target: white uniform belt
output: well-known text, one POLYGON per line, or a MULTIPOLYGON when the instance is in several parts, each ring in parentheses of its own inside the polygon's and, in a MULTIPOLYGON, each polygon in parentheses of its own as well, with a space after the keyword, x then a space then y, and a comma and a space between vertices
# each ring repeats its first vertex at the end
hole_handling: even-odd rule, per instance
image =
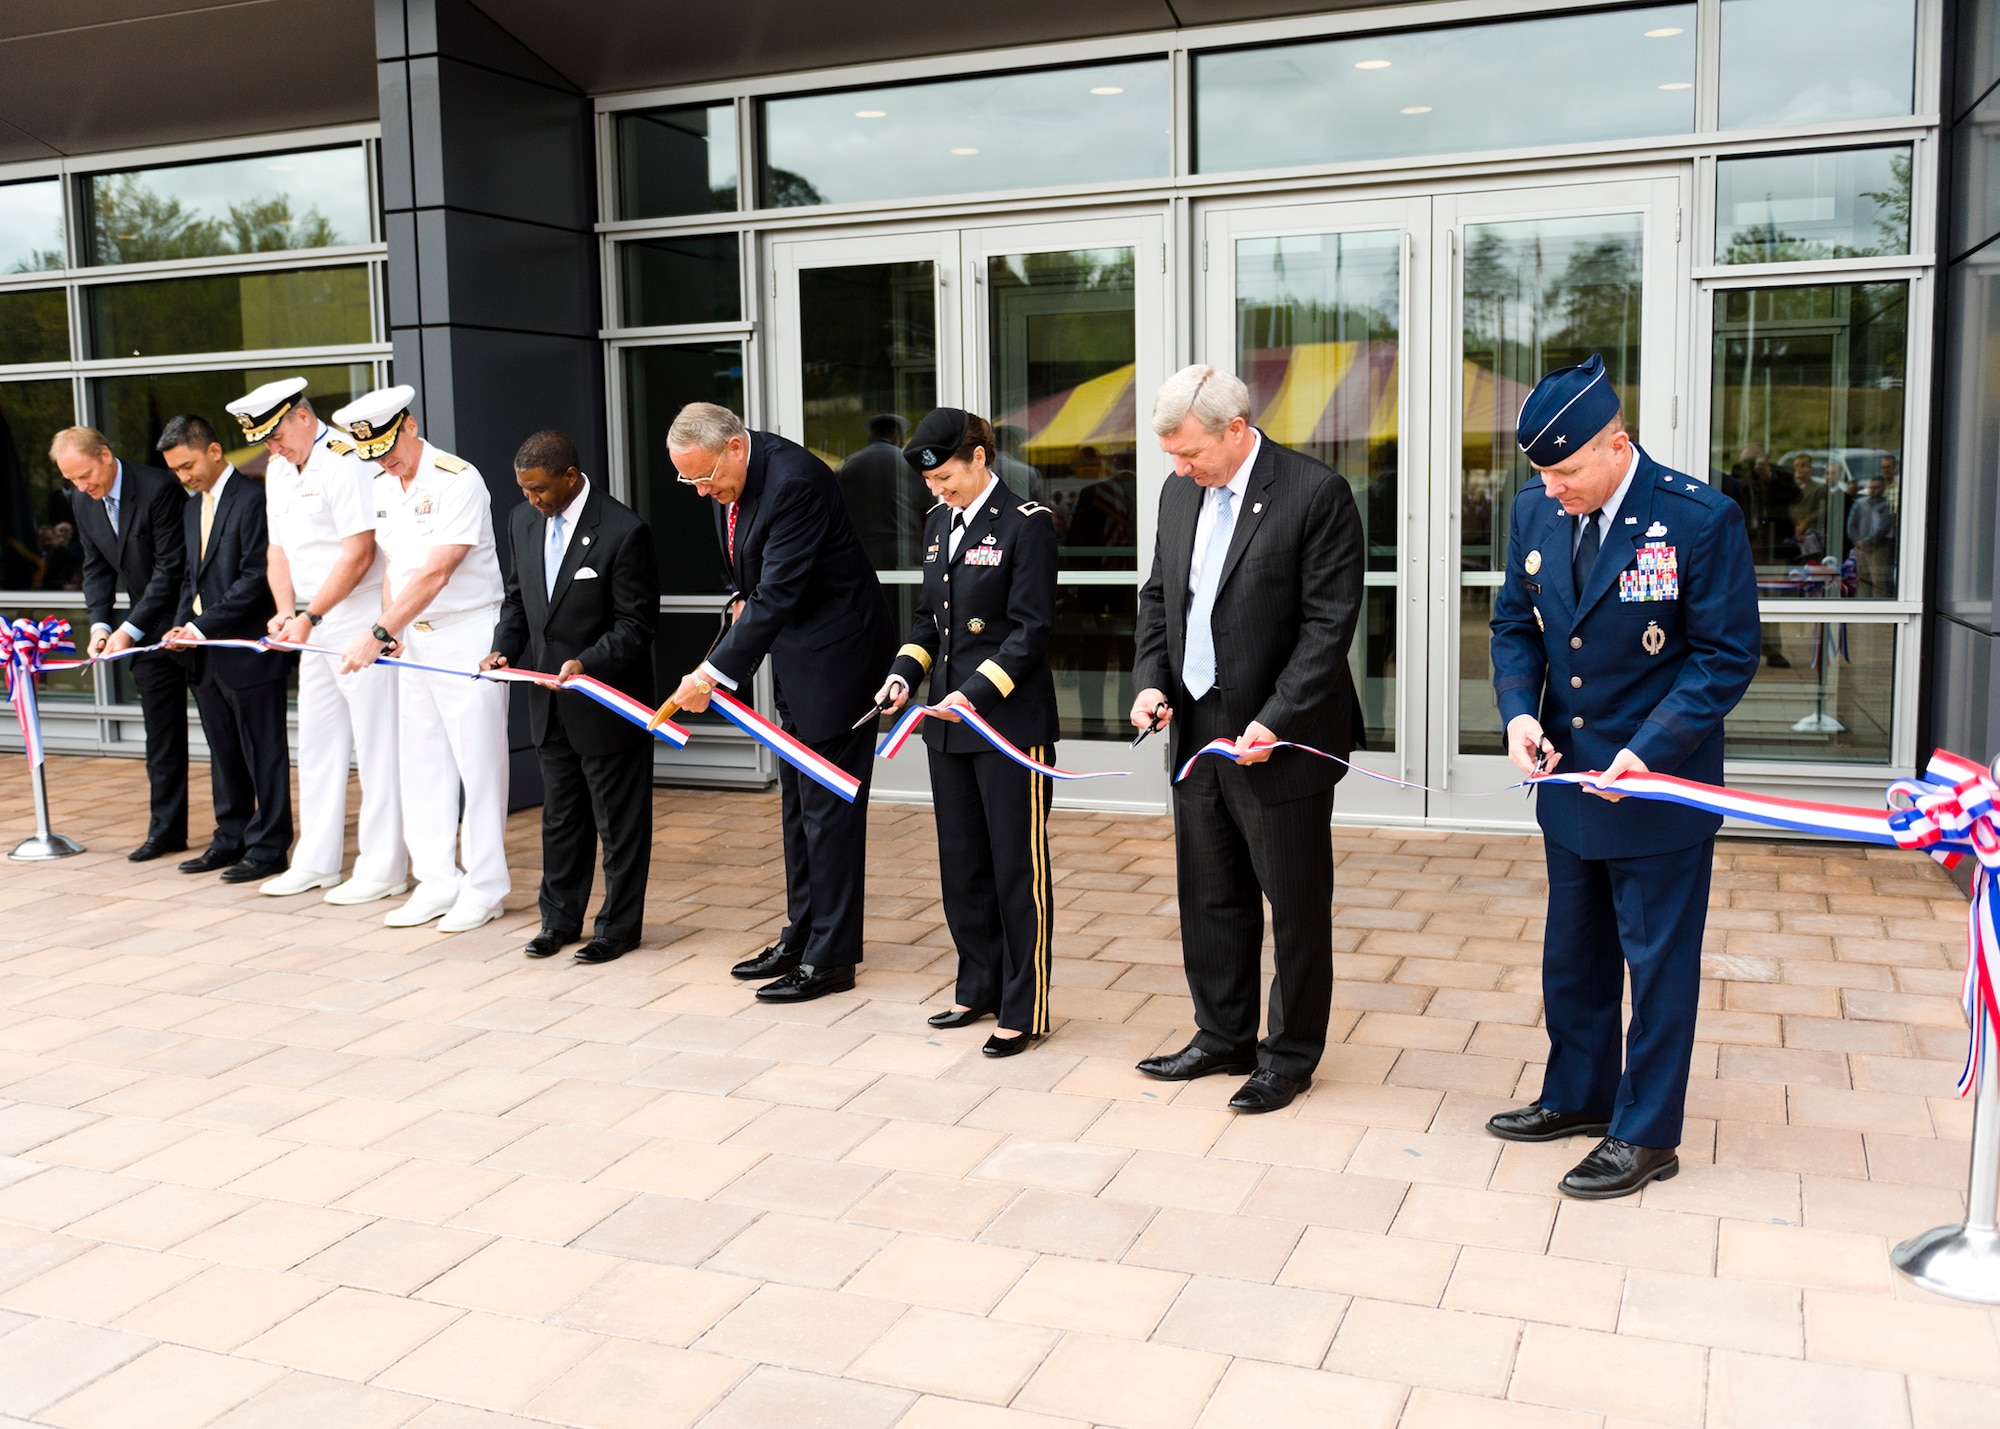
POLYGON ((412 622, 410 629, 424 633, 441 631, 470 618, 484 616, 490 621, 497 616, 497 607, 478 607, 465 610, 443 613, 427 613, 425 618, 412 622))

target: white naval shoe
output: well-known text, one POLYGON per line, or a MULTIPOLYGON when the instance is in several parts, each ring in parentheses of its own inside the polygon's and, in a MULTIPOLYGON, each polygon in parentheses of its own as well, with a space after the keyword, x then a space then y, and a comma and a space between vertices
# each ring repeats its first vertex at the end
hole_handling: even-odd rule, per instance
POLYGON ((443 917, 452 911, 454 905, 426 900, 420 888, 406 903, 390 911, 384 918, 385 925, 392 927, 415 927, 443 917))
POLYGON ((460 933, 472 931, 501 916, 504 910, 498 906, 484 906, 462 899, 438 922, 437 931, 444 933, 460 933))
POLYGON ((293 896, 317 889, 329 887, 341 883, 340 872, 322 873, 295 867, 260 884, 258 890, 260 894, 277 897, 293 896))
POLYGON ((407 880, 390 883, 364 881, 357 878, 351 878, 329 889, 323 898, 326 903, 338 905, 358 905, 404 894, 410 889, 407 880))

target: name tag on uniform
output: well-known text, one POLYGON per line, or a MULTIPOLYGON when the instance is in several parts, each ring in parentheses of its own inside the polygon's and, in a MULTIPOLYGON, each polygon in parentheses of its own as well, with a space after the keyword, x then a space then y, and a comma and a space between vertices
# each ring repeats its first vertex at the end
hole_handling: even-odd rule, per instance
POLYGON ((933 563, 937 560, 939 549, 938 544, 934 542, 928 547, 923 563, 928 564, 933 563))
POLYGON ((1623 602, 1653 602, 1678 600, 1678 572, 1676 547, 1652 541, 1639 547, 1635 566, 1619 574, 1619 599, 1623 602))
POLYGON ((976 546, 964 553, 964 564, 971 566, 998 567, 1003 557, 1001 548, 989 546, 976 546))

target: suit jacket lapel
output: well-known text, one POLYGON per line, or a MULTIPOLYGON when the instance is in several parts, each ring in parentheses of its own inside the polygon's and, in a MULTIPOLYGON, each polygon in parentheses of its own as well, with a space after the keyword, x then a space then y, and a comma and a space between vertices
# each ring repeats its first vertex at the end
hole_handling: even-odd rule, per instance
MULTIPOLYGON (((576 517, 561 564, 558 569, 554 588, 548 598, 548 609, 551 614, 567 592, 574 575, 590 552, 590 539, 598 526, 602 511, 602 495, 594 484, 576 517)), ((739 539, 742 533, 741 517, 739 517, 739 539)), ((545 567, 541 577, 546 586, 545 567)))
POLYGON ((515 553, 522 594, 523 607, 530 619, 540 623, 546 621, 549 603, 546 591, 546 570, 545 557, 549 521, 529 506, 528 511, 534 512, 533 519, 526 523, 526 529, 534 531, 534 539, 525 543, 527 550, 517 545, 515 553))
POLYGON ((1578 601, 1578 616, 1583 615, 1616 584, 1618 576, 1631 562, 1653 520, 1654 489, 1659 483, 1653 464, 1641 454, 1632 482, 1617 512, 1612 529, 1603 539, 1598 557, 1578 601))
MULTIPOLYGON (((126 534, 130 527, 134 510, 143 504, 138 489, 139 482, 123 466, 121 461, 116 482, 119 505, 119 519, 112 531, 112 540, 119 559, 117 563, 122 570, 122 559, 126 542, 126 534)), ((107 525, 111 525, 108 508, 100 502, 100 509, 104 512, 107 525)))
POLYGON ((204 570, 217 553, 231 512, 240 500, 238 484, 248 478, 232 468, 220 494, 216 496, 205 556, 200 550, 199 513, 197 509, 196 542, 196 554, 199 560, 199 569, 204 570))
POLYGON ((1218 594, 1240 562, 1247 547, 1264 517, 1265 509, 1271 504, 1268 497, 1275 478, 1275 454, 1271 439, 1263 435, 1256 461, 1246 483, 1243 498, 1234 514, 1234 523, 1220 578, 1217 585, 1218 594))
POLYGON ((718 540, 733 582, 740 588, 744 585, 741 575, 743 558, 751 526, 760 503, 765 483, 769 435, 753 432, 750 437, 751 449, 747 462, 745 483, 737 502, 736 546, 734 560, 730 556, 728 534, 728 509, 726 504, 716 505, 718 540))
POLYGON ((1568 517, 1557 502, 1543 491, 1515 498, 1537 501, 1545 507, 1536 523, 1537 543, 1530 551, 1540 551, 1541 561, 1539 571, 1528 579, 1540 582, 1542 592, 1534 601, 1549 600, 1564 613, 1565 619, 1573 619, 1576 606, 1574 580, 1574 555, 1573 544, 1577 528, 1573 518, 1568 517))

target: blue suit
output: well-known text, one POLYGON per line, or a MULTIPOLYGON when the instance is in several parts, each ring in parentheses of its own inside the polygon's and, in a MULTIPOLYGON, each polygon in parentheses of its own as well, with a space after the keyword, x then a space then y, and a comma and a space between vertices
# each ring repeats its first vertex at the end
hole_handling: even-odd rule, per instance
MULTIPOLYGON (((1760 638, 1754 565, 1739 507, 1706 484, 1656 464, 1643 454, 1584 588, 1576 592, 1572 554, 1579 526, 1534 480, 1513 504, 1507 571, 1491 619, 1495 688, 1503 725, 1524 714, 1538 716, 1565 770, 1601 770, 1628 746, 1652 771, 1720 785, 1723 776, 1724 722, 1759 668, 1760 638), (1660 572, 1670 551, 1674 579, 1660 572)), ((1544 999, 1552 1051, 1539 1103, 1555 1111, 1609 1115, 1612 1137, 1645 1147, 1678 1145, 1695 1027, 1701 945, 1718 816, 1639 798, 1613 803, 1568 784, 1537 790, 1537 816, 1545 835, 1551 888, 1544 957, 1544 999), (1634 985, 1631 1027, 1621 1038, 1620 1007, 1626 965, 1634 985)))

